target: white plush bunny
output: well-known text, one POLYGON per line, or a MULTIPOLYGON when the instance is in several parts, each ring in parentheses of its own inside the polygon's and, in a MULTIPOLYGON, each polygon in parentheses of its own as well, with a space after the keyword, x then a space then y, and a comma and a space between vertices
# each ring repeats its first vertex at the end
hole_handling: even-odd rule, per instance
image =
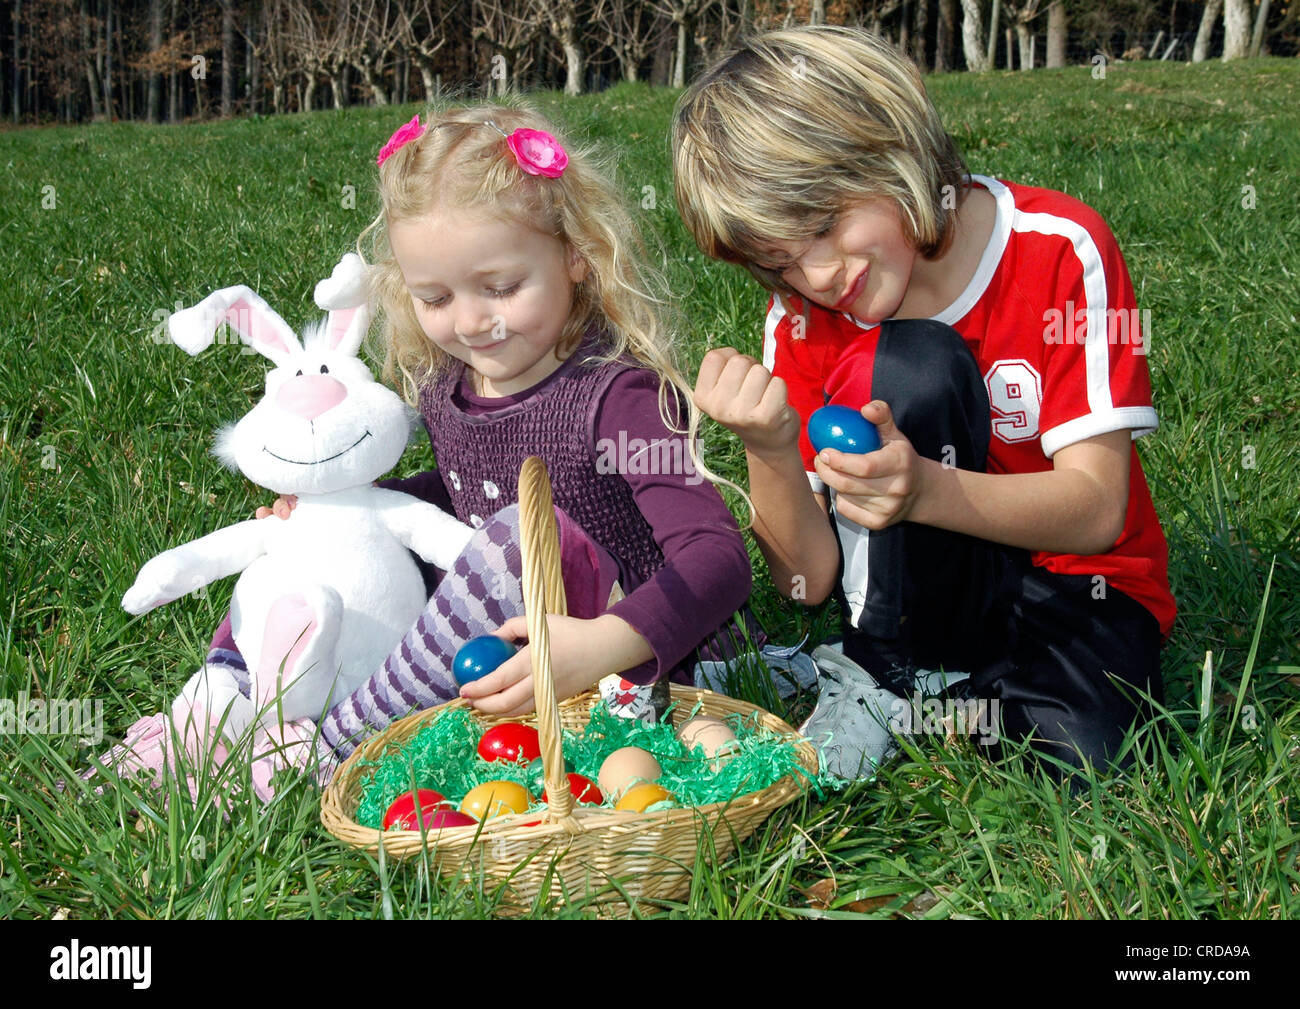
POLYGON ((289 520, 245 520, 158 555, 145 564, 121 604, 139 615, 223 577, 240 572, 231 603, 232 634, 252 676, 252 697, 243 697, 233 675, 220 669, 195 673, 171 709, 176 726, 217 728, 232 741, 252 723, 282 731, 297 719, 316 719, 375 672, 417 619, 427 601, 422 577, 407 548, 442 569, 450 568, 473 531, 438 508, 408 495, 371 486, 403 455, 414 416, 395 393, 375 381, 356 354, 369 322, 364 269, 359 257, 350 253, 314 292, 318 306, 329 310, 328 320, 305 331, 303 341, 256 293, 243 285, 220 290, 168 320, 171 339, 193 356, 210 345, 223 322, 273 363, 262 400, 236 424, 220 432, 215 454, 259 485, 280 495, 295 494, 299 500, 289 520))

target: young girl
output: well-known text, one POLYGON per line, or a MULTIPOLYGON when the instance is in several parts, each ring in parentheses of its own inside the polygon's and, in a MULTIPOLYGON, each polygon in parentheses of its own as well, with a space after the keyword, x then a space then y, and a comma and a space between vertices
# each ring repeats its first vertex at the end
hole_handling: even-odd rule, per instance
POLYGON ((761 362, 724 347, 703 360, 695 392, 697 406, 741 437, 746 448, 757 535, 779 589, 815 605, 835 590, 842 606, 845 661, 804 731, 821 742, 831 769, 849 778, 884 759, 891 742, 875 723, 901 712, 875 682, 911 697, 923 669, 970 672, 965 690, 999 710, 1003 736, 1033 737, 1036 747, 1068 766, 1118 757, 1125 732, 1144 708, 1141 692, 1161 699, 1160 646, 1174 619, 1165 543, 1132 440, 1157 427, 1132 286, 1114 238, 1096 212, 1064 194, 968 174, 913 65, 884 42, 857 29, 820 27, 764 33, 716 63, 680 98, 672 130, 678 208, 703 252, 744 266, 772 292, 761 362), (828 402, 849 405, 878 427, 883 448, 865 456, 813 450, 802 428, 812 411, 828 402))
MULTIPOLYGON (((686 436, 690 392, 674 366, 666 333, 649 288, 636 226, 590 156, 556 140, 554 129, 531 109, 486 105, 452 110, 423 125, 416 118, 397 131, 378 156, 382 212, 375 223, 377 294, 383 317, 384 373, 422 413, 439 469, 390 485, 439 504, 479 530, 453 568, 442 576, 422 618, 369 681, 327 713, 319 725, 318 755, 326 767, 395 718, 461 695, 488 714, 519 714, 532 708, 531 660, 526 647, 488 676, 458 688, 449 671, 452 658, 464 641, 484 633, 524 638, 517 512, 517 480, 524 458, 539 454, 548 466, 558 517, 569 616, 548 618, 556 693, 569 697, 615 672, 635 686, 689 673, 696 649, 741 608, 752 586, 749 562, 737 525, 715 488, 703 477, 686 436), (626 595, 610 606, 615 581, 626 595)), ((286 763, 307 764, 316 726, 296 726, 297 747, 275 747, 253 769, 258 792, 269 795, 269 773, 286 763)), ((222 665, 248 679, 226 623, 213 641, 207 668, 222 665)), ((139 757, 168 734, 165 720, 158 719, 130 734, 125 748, 139 757)))

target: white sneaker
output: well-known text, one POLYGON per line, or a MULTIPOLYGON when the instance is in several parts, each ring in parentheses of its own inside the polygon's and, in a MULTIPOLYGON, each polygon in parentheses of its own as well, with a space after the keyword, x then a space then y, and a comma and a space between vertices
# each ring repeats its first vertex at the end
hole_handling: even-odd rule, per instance
POLYGON ((827 646, 819 646, 812 656, 822 674, 820 697, 811 715, 798 730, 817 747, 822 769, 840 778, 849 780, 871 776, 900 749, 889 726, 907 702, 892 692, 880 686, 870 674, 840 652, 827 646))
MULTIPOLYGON (((767 667, 779 698, 784 699, 791 697, 800 690, 813 688, 818 678, 817 668, 812 658, 801 650, 804 641, 796 645, 788 646, 764 645, 759 653, 763 663, 767 667)), ((698 661, 694 667, 694 682, 696 687, 724 694, 728 693, 729 678, 735 673, 734 665, 747 659, 739 659, 732 662, 714 660, 698 661)))

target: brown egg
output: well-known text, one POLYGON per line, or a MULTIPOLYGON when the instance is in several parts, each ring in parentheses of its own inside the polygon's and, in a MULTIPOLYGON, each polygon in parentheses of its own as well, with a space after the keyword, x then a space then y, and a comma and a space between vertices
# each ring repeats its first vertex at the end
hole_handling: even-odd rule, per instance
POLYGON ((711 758, 715 769, 731 759, 737 746, 737 738, 733 730, 722 720, 711 716, 697 716, 682 724, 676 731, 677 737, 689 751, 698 746, 702 749, 706 757, 711 758))
POLYGON ((653 755, 641 748, 629 746, 613 751, 603 762, 598 773, 598 787, 608 797, 616 799, 632 784, 639 780, 644 781, 654 781, 661 775, 662 769, 653 755))

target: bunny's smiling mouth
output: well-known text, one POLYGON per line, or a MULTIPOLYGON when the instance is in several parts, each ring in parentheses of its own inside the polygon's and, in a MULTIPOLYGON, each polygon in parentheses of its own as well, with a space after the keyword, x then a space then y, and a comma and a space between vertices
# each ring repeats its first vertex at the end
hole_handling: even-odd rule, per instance
POLYGON ((371 432, 367 429, 363 435, 349 447, 324 459, 304 461, 290 459, 277 455, 264 445, 263 451, 271 455, 278 460, 297 465, 316 465, 334 460, 349 452, 367 438, 371 437, 371 432))

